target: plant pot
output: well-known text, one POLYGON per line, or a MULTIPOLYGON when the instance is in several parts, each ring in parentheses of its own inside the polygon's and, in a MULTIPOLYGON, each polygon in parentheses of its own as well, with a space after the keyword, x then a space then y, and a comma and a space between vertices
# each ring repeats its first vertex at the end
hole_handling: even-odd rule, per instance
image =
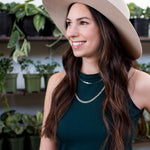
POLYGON ((44 27, 45 28, 40 30, 40 35, 43 36, 52 36, 53 34, 53 32, 55 28, 55 26, 50 20, 46 19, 46 22, 44 26, 44 27))
POLYGON ((37 74, 25 74, 23 75, 25 82, 25 89, 27 93, 38 92, 40 92, 41 88, 41 75, 37 74))
POLYGON ((5 88, 5 92, 7 93, 11 92, 12 93, 16 93, 17 89, 17 75, 19 74, 7 74, 6 78, 6 82, 5 85, 6 83, 5 88))
POLYGON ((133 18, 135 19, 130 19, 131 22, 137 32, 139 36, 144 37, 148 37, 148 31, 149 23, 149 19, 145 18, 135 18, 137 19, 133 18))
POLYGON ((24 150, 24 137, 19 137, 21 138, 6 138, 5 147, 6 150, 24 150))
POLYGON ((13 22, 12 15, 9 15, 9 14, 5 12, 1 12, 0 15, 0 36, 10 36, 13 24, 13 22))
POLYGON ((39 150, 40 140, 40 136, 30 136, 32 135, 26 137, 26 145, 25 143, 26 147, 25 145, 25 150, 39 150))
POLYGON ((44 77, 45 89, 47 88, 48 81, 50 77, 52 74, 43 74, 44 77))
POLYGON ((24 17, 24 18, 19 24, 20 27, 23 32, 24 32, 25 36, 39 36, 39 34, 36 30, 33 23, 33 17, 35 16, 28 16, 24 17))
POLYGON ((3 139, 0 139, 0 150, 2 150, 3 144, 3 139))

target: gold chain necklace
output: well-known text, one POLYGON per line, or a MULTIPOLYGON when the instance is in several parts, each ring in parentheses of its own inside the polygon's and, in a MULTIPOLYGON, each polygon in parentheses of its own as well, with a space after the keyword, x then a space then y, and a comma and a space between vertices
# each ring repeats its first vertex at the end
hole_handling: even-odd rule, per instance
POLYGON ((88 84, 94 84, 98 83, 102 81, 102 79, 93 83, 94 82, 91 82, 85 81, 80 78, 79 78, 83 83, 88 84))
POLYGON ((101 90, 96 96, 89 100, 85 101, 80 99, 76 93, 75 94, 76 99, 80 102, 85 104, 86 103, 90 103, 95 100, 98 96, 100 96, 103 91, 104 91, 105 87, 104 86, 101 90))

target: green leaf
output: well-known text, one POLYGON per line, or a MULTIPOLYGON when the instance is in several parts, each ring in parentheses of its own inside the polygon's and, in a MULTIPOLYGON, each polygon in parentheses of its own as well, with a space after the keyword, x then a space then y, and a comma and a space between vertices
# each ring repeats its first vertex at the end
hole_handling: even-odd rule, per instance
POLYGON ((143 9, 135 4, 135 3, 132 2, 128 4, 128 7, 130 11, 130 17, 133 18, 139 18, 143 15, 144 11, 144 9, 143 9))
POLYGON ((0 11, 7 11, 8 9, 6 5, 2 3, 0 3, 0 11))
POLYGON ((11 5, 15 7, 11 7, 11 11, 10 9, 11 13, 15 13, 14 14, 18 11, 22 9, 23 11, 25 4, 16 3, 16 5, 11 5))
POLYGON ((26 124, 28 126, 33 126, 33 128, 36 122, 36 118, 33 116, 29 114, 24 114, 23 116, 23 120, 26 124))
POLYGON ((41 15, 37 14, 39 15, 35 15, 33 19, 33 23, 35 27, 35 28, 37 31, 38 33, 43 26, 44 26, 45 22, 45 17, 41 15))
POLYGON ((16 14, 17 21, 18 21, 24 18, 26 14, 24 9, 21 9, 17 11, 16 14))
POLYGON ((150 7, 147 7, 145 11, 145 15, 144 16, 148 18, 150 18, 150 7))
POLYGON ((10 2, 12 3, 8 3, 9 7, 9 12, 12 13, 12 9, 13 9, 19 4, 15 2, 10 2))
POLYGON ((14 113, 16 114, 10 115, 8 116, 6 120, 6 122, 10 122, 14 123, 15 122, 16 123, 20 121, 21 121, 22 117, 23 116, 19 113, 14 113))
POLYGON ((20 36, 26 37, 25 36, 24 34, 17 24, 15 26, 16 28, 20 34, 20 36))
POLYGON ((16 43, 16 47, 14 51, 16 50, 20 50, 20 46, 19 41, 16 43))
POLYGON ((6 123, 5 123, 7 127, 12 128, 12 129, 15 128, 16 124, 16 122, 11 122, 10 118, 8 118, 7 120, 6 118, 6 123))
POLYGON ((26 14, 27 16, 31 16, 37 14, 38 12, 38 11, 35 6, 34 4, 26 4, 25 9, 26 14))
POLYGON ((60 30, 56 27, 55 28, 53 32, 53 36, 55 37, 58 37, 63 35, 60 30))
POLYGON ((24 131, 24 126, 20 124, 18 125, 20 126, 15 127, 14 131, 17 135, 21 135, 24 131))
POLYGON ((15 50, 13 54, 13 59, 17 64, 18 62, 18 57, 19 57, 23 56, 23 52, 22 52, 19 50, 15 50))
POLYGON ((33 1, 35 0, 26 0, 25 3, 28 3, 33 1))
POLYGON ((19 33, 18 31, 14 31, 14 33, 13 31, 10 37, 9 44, 8 42, 7 48, 11 48, 15 46, 19 39, 20 38, 19 33))
POLYGON ((38 123, 42 123, 43 119, 43 114, 39 111, 38 110, 36 115, 37 121, 38 123))
POLYGON ((25 38, 22 49, 21 50, 24 56, 28 56, 28 52, 29 53, 31 48, 30 43, 31 42, 28 42, 25 38))

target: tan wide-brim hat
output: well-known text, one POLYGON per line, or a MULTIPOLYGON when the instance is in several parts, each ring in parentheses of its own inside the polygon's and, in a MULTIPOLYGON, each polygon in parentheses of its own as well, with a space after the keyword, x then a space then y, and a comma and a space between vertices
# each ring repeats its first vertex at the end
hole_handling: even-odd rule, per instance
POLYGON ((123 44, 126 48, 127 52, 132 59, 136 59, 140 57, 142 54, 142 48, 140 40, 137 33, 132 25, 129 20, 130 16, 130 13, 128 8, 126 4, 123 0, 43 0, 43 4, 46 9, 56 25, 65 36, 66 29, 65 28, 65 23, 67 12, 69 5, 75 2, 76 2, 88 5, 96 9, 108 19, 110 20, 117 30, 120 36, 121 40, 123 44))

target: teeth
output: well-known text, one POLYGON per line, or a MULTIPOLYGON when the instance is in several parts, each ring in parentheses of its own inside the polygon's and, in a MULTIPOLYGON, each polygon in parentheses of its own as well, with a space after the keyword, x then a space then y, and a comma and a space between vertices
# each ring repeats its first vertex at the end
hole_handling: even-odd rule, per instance
POLYGON ((84 42, 73 42, 72 45, 77 46, 82 44, 84 42))

